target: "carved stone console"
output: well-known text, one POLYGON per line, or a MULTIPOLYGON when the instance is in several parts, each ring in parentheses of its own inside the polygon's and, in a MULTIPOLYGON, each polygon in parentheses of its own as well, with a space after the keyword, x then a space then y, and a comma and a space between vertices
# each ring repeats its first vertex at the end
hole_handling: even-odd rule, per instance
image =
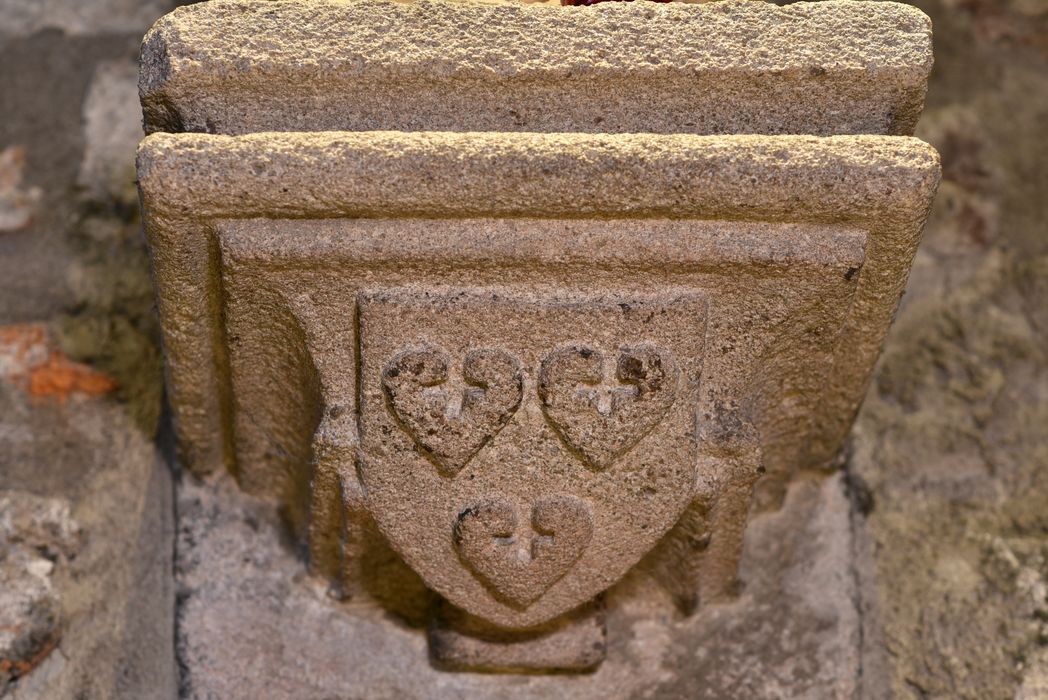
POLYGON ((431 656, 444 668, 585 671, 605 656, 604 593, 639 565, 649 569, 684 613, 733 597, 749 511, 775 509, 795 473, 830 468, 850 425, 902 289, 940 173, 935 151, 906 133, 916 120, 927 70, 928 30, 919 12, 889 3, 824 3, 799 10, 730 2, 720 6, 554 8, 380 3, 215 2, 178 10, 147 37, 143 91, 150 130, 209 129, 235 134, 153 133, 139 148, 139 177, 165 336, 171 399, 184 458, 197 473, 229 468, 243 490, 279 500, 294 534, 308 544, 310 565, 348 599, 364 595, 397 607, 397 590, 423 586, 439 596, 430 627, 431 656), (502 64, 478 42, 484 20, 545 35, 600 80, 620 82, 628 98, 666 100, 667 110, 645 130, 629 115, 634 103, 612 101, 546 61, 552 47, 536 42, 502 64), (637 32, 642 21, 675 37, 668 50, 688 59, 657 72, 646 59, 579 52, 617 18, 637 32), (753 30, 778 56, 779 68, 725 63, 714 48, 731 45, 729 28, 753 30), (445 66, 419 40, 419 25, 440 19, 465 25, 445 66), (898 55, 883 56, 866 37, 871 25, 895 36, 898 55), (764 132, 867 135, 707 135, 701 132, 744 131, 749 123, 764 132), (826 80, 855 93, 833 113, 826 80), (362 35, 393 17, 384 38, 363 48, 362 35), (706 52, 696 54, 681 25, 704 33, 706 52), (557 115, 549 99, 564 92, 569 120, 557 115), (238 30, 246 42, 238 50, 227 37, 238 30), (330 42, 340 31, 350 39, 337 49, 330 42))

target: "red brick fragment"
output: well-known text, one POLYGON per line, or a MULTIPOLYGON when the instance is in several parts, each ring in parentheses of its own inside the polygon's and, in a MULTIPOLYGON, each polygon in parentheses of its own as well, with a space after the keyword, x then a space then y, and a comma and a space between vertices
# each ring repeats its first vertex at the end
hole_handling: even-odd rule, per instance
POLYGON ((103 395, 115 390, 119 384, 112 378, 82 363, 71 360, 60 351, 44 324, 19 324, 0 327, 0 377, 17 385, 34 397, 52 397, 62 402, 74 394, 94 396, 103 395))

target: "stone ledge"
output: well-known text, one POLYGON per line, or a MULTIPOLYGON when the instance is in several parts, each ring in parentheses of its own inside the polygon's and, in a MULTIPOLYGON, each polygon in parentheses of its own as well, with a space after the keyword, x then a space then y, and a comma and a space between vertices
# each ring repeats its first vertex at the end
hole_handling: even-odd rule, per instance
POLYGON ((311 133, 254 134, 235 137, 194 134, 154 134, 143 141, 138 150, 139 177, 148 215, 210 217, 448 216, 587 216, 604 219, 637 216, 760 218, 842 221, 860 211, 871 214, 926 210, 939 179, 939 158, 934 149, 918 139, 878 136, 721 136, 622 134, 329 132, 311 133))
POLYGON ((236 134, 262 131, 395 130, 706 133, 912 134, 921 111, 932 60, 930 20, 917 9, 899 3, 818 2, 785 7, 739 0, 705 5, 685 4, 611 3, 585 8, 533 5, 359 0, 355 2, 218 1, 183 7, 161 19, 145 38, 140 86, 148 131, 189 131, 236 134))

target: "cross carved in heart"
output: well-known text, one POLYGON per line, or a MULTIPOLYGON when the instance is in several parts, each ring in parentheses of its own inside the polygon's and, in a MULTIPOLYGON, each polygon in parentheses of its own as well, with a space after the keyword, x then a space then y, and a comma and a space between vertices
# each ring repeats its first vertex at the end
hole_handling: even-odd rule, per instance
POLYGON ((545 412, 553 426, 565 441, 596 469, 605 469, 616 459, 634 446, 661 421, 676 399, 679 371, 671 352, 652 346, 620 349, 614 365, 598 348, 586 345, 574 345, 551 352, 543 360, 539 374, 538 391, 545 412))
POLYGON ((454 475, 506 425, 521 403, 523 391, 523 377, 518 359, 505 352, 495 349, 475 349, 466 354, 462 367, 463 388, 454 387, 449 381, 449 357, 441 351, 431 348, 402 351, 389 362, 383 374, 382 384, 392 410, 415 442, 443 468, 454 475))
POLYGON ((571 496, 559 495, 540 498, 531 509, 531 528, 520 528, 516 507, 503 499, 495 498, 485 500, 465 509, 459 514, 453 527, 453 539, 461 556, 475 572, 505 600, 518 607, 526 607, 538 599, 571 568, 581 555, 592 537, 593 525, 589 507, 581 500, 571 496), (532 530, 530 538, 524 530, 532 530))

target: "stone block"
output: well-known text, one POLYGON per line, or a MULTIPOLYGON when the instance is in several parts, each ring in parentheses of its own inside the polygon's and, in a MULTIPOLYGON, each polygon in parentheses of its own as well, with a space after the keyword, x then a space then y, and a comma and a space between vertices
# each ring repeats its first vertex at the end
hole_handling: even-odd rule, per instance
POLYGON ((917 8, 894 2, 862 3, 835 0, 779 7, 770 3, 735 0, 704 5, 605 3, 592 7, 561 7, 539 4, 368 1, 214 1, 181 7, 159 21, 144 40, 141 87, 147 130, 236 134, 265 131, 363 130, 659 133, 912 134, 921 110, 932 62, 930 21, 917 8))
POLYGON ((228 464, 246 491, 280 500, 297 536, 309 539, 314 570, 339 580, 344 594, 358 594, 369 575, 364 569, 370 540, 380 536, 427 586, 496 629, 526 631, 551 622, 615 584, 654 546, 649 562, 682 609, 732 598, 755 481, 759 509, 777 506, 796 472, 827 467, 842 443, 902 289, 940 171, 935 151, 913 138, 876 136, 845 137, 324 132, 231 136, 153 134, 139 148, 139 174, 166 338, 172 400, 187 461, 202 473, 228 464))
POLYGON ((25 492, 0 490, 0 693, 4 693, 10 682, 33 671, 57 645, 60 637, 61 617, 59 598, 51 579, 57 560, 63 564, 78 551, 81 531, 70 515, 69 503, 60 499, 44 498, 25 492))
POLYGON ((136 80, 137 68, 132 62, 108 62, 98 65, 85 100, 83 112, 85 141, 85 153, 76 182, 91 197, 100 201, 115 199, 119 201, 125 197, 134 179, 134 150, 143 135, 136 80))
MULTIPOLYGON (((179 692, 173 645, 174 599, 172 567, 173 537, 173 501, 170 475, 154 444, 134 426, 124 409, 117 403, 79 389, 77 375, 68 373, 69 366, 37 368, 36 374, 48 374, 65 393, 39 393, 17 375, 9 376, 11 355, 0 353, 0 483, 20 490, 0 492, 0 695, 9 700, 174 700, 179 692), (4 690, 5 676, 16 676, 4 690), (12 617, 17 633, 9 637, 12 617)), ((31 365, 37 349, 24 345, 12 355, 24 354, 31 365)))
POLYGON ((486 623, 446 604, 439 606, 429 630, 430 655, 436 667, 446 670, 469 670, 482 669, 519 673, 559 671, 570 672, 592 671, 606 659, 607 630, 603 600, 581 606, 556 623, 521 632, 494 629, 486 623))
MULTIPOLYGON (((826 400, 815 402, 815 421, 812 464, 830 459, 862 394, 868 372, 899 297, 938 176, 935 152, 918 140, 877 137, 726 137, 615 135, 324 133, 233 137, 156 134, 139 148, 139 170, 164 325, 173 404, 188 465, 202 473, 232 461, 233 433, 224 427, 235 413, 228 385, 229 371, 245 375, 244 390, 274 395, 267 383, 294 381, 277 370, 294 370, 293 358, 248 362, 253 351, 306 352, 308 328, 295 328, 292 305, 300 301, 318 308, 356 297, 362 287, 414 284, 427 269, 438 275, 455 266, 477 271, 460 286, 531 284, 568 280, 577 288, 619 275, 620 289, 642 296, 652 279, 692 279, 699 286, 740 279, 734 272, 750 266, 774 285, 792 284, 788 266, 855 296, 833 346, 833 381, 818 382, 826 400), (220 274, 231 291, 242 285, 263 297, 274 284, 291 301, 242 304, 234 291, 224 315, 217 292, 220 274), (221 318, 237 325, 233 353, 225 351, 221 318), (278 315, 264 323, 238 323, 241 314, 278 315), (711 260, 723 265, 710 277, 711 260)), ((253 488, 277 492, 280 453, 295 454, 293 424, 239 390, 242 411, 269 436, 261 441, 244 438, 240 480, 253 488)), ((331 365, 356 346, 351 324, 331 320, 315 340, 316 374, 328 377, 344 404, 354 398, 354 374, 331 365)), ((793 307, 772 295, 780 314, 793 307)), ((724 344, 713 357, 734 351, 724 344)))

